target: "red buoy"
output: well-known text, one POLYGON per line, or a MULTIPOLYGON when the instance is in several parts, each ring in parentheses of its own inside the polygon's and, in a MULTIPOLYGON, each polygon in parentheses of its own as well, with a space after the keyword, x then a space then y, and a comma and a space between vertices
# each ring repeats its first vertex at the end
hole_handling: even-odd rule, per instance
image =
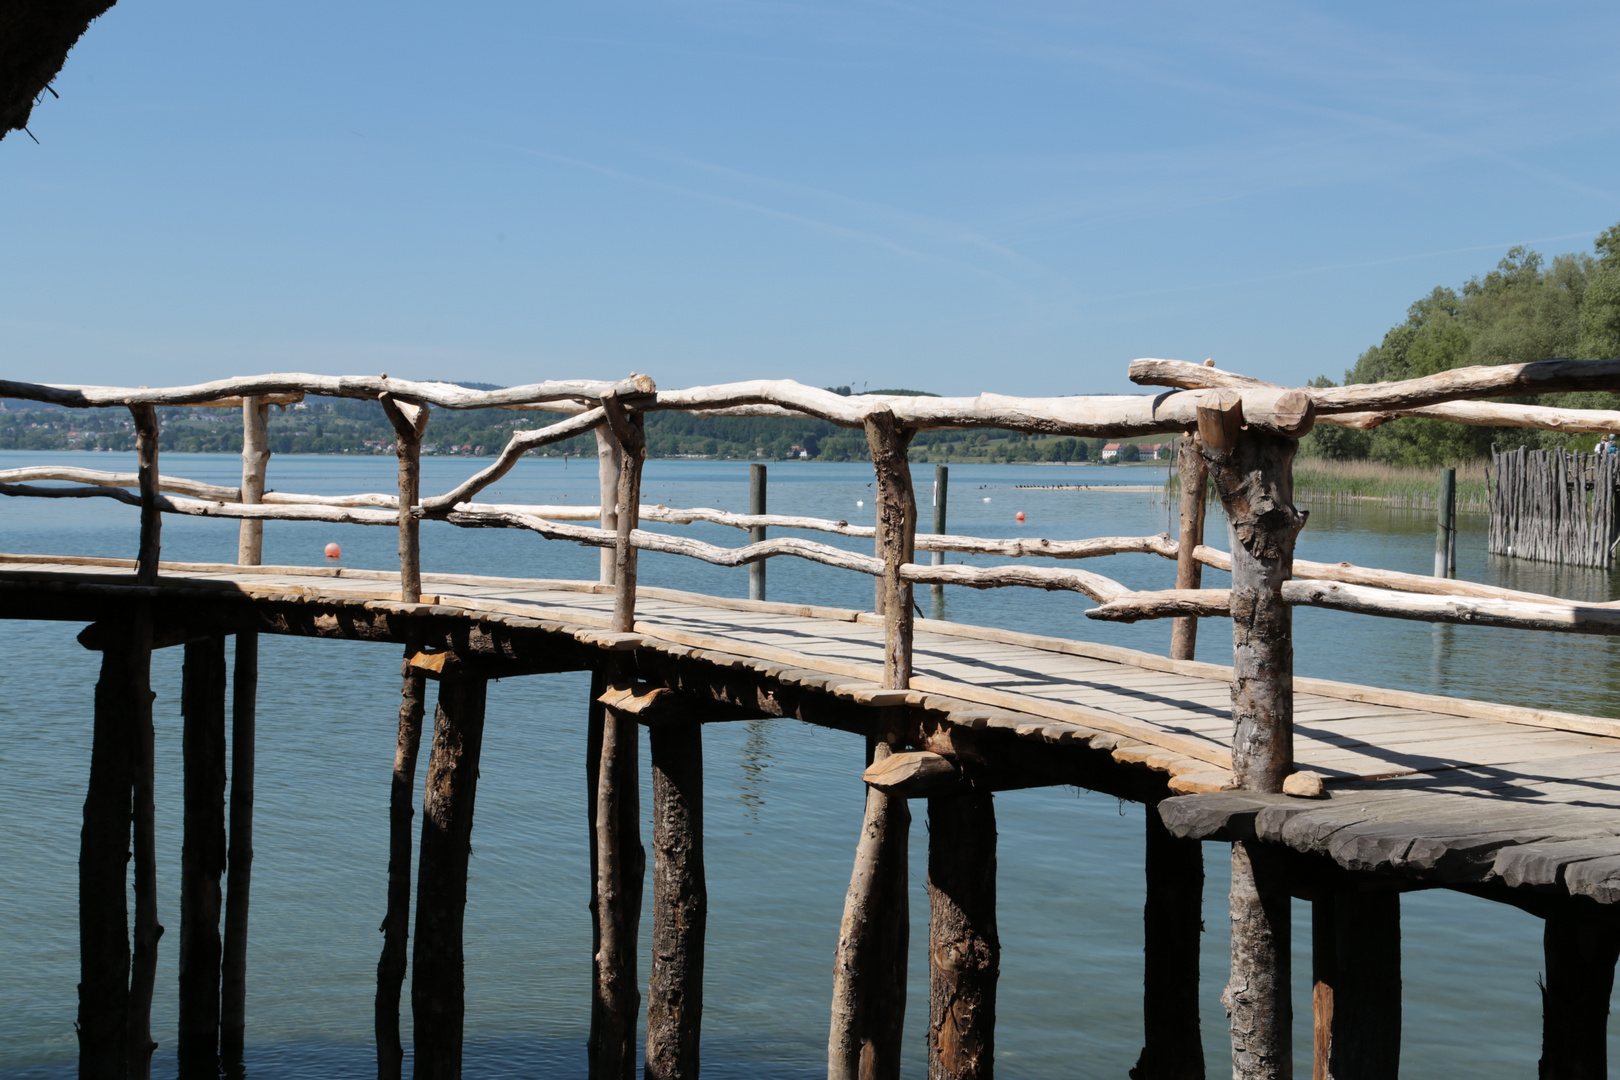
POLYGON ((1024 512, 1016 512, 1016 521, 1021 523, 1025 521, 1025 516, 1024 512))
POLYGON ((325 557, 329 559, 336 559, 341 558, 342 552, 340 545, 335 542, 330 542, 325 547, 325 557))

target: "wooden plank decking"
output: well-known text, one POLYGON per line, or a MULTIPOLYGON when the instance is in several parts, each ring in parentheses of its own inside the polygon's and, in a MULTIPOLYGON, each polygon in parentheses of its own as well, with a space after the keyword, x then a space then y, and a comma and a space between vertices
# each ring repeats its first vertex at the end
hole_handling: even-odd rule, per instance
MULTIPOLYGON (((468 618, 540 620, 597 647, 639 647, 688 656, 737 656, 786 679, 816 680, 840 695, 865 704, 906 702, 944 711, 952 724, 1010 727, 1023 739, 1091 745, 1123 764, 1144 765, 1170 775, 1169 791, 1188 795, 1162 804, 1166 821, 1178 835, 1233 839, 1257 836, 1328 857, 1346 868, 1383 872, 1430 884, 1500 883, 1515 889, 1566 891, 1608 903, 1620 900, 1620 721, 1305 679, 1295 680, 1296 761, 1328 779, 1330 799, 1306 800, 1221 790, 1230 780, 1229 668, 1156 656, 1121 648, 920 619, 917 625, 912 691, 881 690, 883 622, 869 613, 806 605, 729 600, 646 587, 638 595, 635 641, 608 633, 612 589, 591 583, 424 574, 424 602, 468 618)), ((397 574, 324 568, 165 564, 158 589, 224 591, 251 599, 397 606, 397 574)), ((0 586, 121 592, 134 586, 133 564, 126 560, 0 555, 0 586)))

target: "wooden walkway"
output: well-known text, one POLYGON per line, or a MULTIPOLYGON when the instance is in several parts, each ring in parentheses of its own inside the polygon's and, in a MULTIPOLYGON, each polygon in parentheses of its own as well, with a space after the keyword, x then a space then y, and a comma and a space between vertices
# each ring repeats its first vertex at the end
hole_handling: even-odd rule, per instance
POLYGON ((939 715, 944 727, 1000 731, 1025 743, 1103 753, 1119 767, 1157 773, 1168 799, 1160 810, 1174 834, 1200 838, 1273 840, 1301 852, 1326 855, 1345 869, 1392 874, 1415 884, 1480 885, 1588 896, 1606 904, 1620 899, 1620 721, 1307 679, 1295 679, 1295 747, 1299 767, 1325 777, 1329 798, 1314 800, 1223 790, 1230 785, 1229 668, 1103 645, 930 620, 917 622, 912 690, 882 690, 883 620, 869 613, 809 605, 724 599, 643 586, 633 635, 609 633, 612 588, 587 582, 423 575, 424 605, 399 605, 396 574, 340 569, 165 563, 156 589, 138 590, 132 561, 0 554, 0 609, 7 618, 84 618, 86 600, 121 604, 140 595, 299 605, 319 611, 427 612, 468 622, 540 629, 593 649, 631 649, 726 669, 775 685, 813 689, 859 706, 909 705, 939 715), (80 601, 50 607, 49 596, 80 601))

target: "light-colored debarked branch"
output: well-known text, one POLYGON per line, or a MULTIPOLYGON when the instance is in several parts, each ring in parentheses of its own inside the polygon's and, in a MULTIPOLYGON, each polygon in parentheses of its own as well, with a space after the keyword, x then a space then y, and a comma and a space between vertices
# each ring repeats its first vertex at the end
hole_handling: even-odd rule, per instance
POLYGON ((469 409, 533 404, 580 399, 596 401, 609 392, 636 399, 656 392, 653 380, 640 374, 618 381, 578 380, 544 382, 492 391, 473 390, 443 382, 424 382, 375 376, 326 376, 298 373, 238 377, 172 388, 141 388, 32 383, 0 379, 0 397, 40 401, 70 407, 103 407, 137 405, 172 406, 239 404, 243 396, 274 399, 278 395, 308 394, 374 400, 386 392, 399 399, 426 403, 449 409, 469 409))
MULTIPOLYGON (((1516 629, 1609 635, 1620 634, 1620 608, 1563 603, 1539 603, 1471 597, 1426 595, 1326 581, 1290 580, 1282 584, 1282 596, 1286 603, 1389 618, 1516 629)), ((1225 589, 1173 590, 1130 592, 1085 612, 1087 617, 1103 621, 1126 622, 1186 616, 1230 617, 1230 591, 1225 589)))
POLYGON ((548 426, 514 433, 495 461, 447 493, 422 500, 423 511, 431 514, 447 511, 458 503, 464 502, 505 475, 527 451, 586 433, 605 421, 605 412, 600 408, 594 408, 548 426))
MULTIPOLYGON (((1401 417, 1425 417, 1474 426, 1514 427, 1573 432, 1620 432, 1620 411, 1569 409, 1457 399, 1588 390, 1620 390, 1620 360, 1579 361, 1549 360, 1527 364, 1483 366, 1455 369, 1419 379, 1331 388, 1304 388, 1315 404, 1317 422, 1363 429, 1371 428, 1401 417)), ((1130 378, 1137 384, 1174 387, 1186 390, 1234 389, 1247 392, 1279 390, 1279 386, 1233 372, 1177 360, 1137 359, 1130 364, 1130 378)))
MULTIPOLYGON (((39 481, 63 481, 102 487, 136 488, 139 483, 138 473, 121 473, 70 467, 44 466, 0 470, 0 484, 26 484, 39 481)), ((214 485, 172 476, 159 476, 158 483, 161 491, 219 501, 240 502, 240 492, 238 488, 214 485)))

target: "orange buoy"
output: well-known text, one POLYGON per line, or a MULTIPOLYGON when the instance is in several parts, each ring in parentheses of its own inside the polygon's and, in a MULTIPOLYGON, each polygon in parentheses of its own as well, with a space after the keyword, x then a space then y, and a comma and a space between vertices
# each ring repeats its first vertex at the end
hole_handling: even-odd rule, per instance
POLYGON ((1025 513, 1020 511, 1016 513, 1016 521, 1021 523, 1025 521, 1025 513))
POLYGON ((326 559, 337 559, 341 557, 342 553, 340 545, 335 542, 331 542, 326 545, 324 550, 326 559))

